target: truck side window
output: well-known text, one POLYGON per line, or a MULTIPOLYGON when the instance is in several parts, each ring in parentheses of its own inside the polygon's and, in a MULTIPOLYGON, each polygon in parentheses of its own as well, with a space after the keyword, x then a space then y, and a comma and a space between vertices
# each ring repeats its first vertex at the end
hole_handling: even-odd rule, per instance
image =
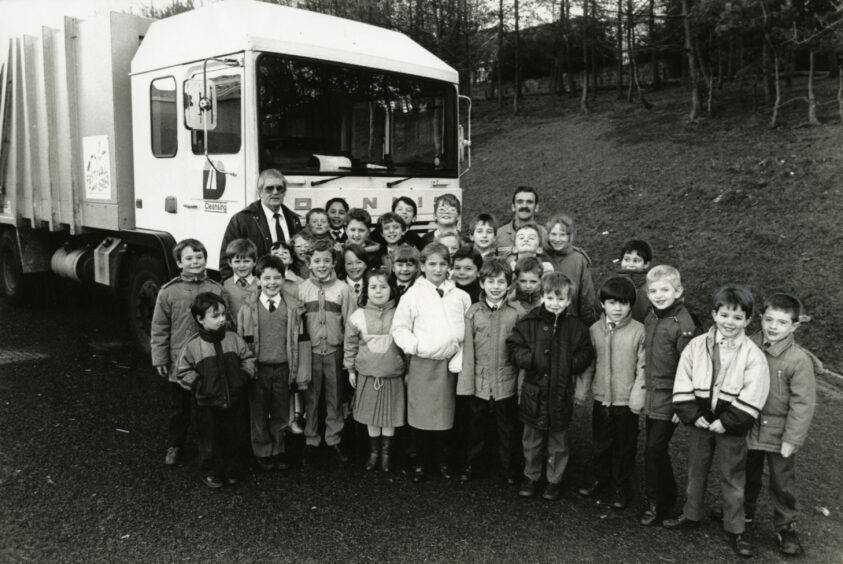
MULTIPOLYGON (((216 129, 208 132, 208 152, 212 154, 234 154, 240 152, 241 142, 241 78, 239 74, 216 76, 208 80, 216 87, 217 117, 216 129)), ((191 142, 192 152, 196 155, 204 155, 204 130, 191 130, 191 142)))
POLYGON ((153 80, 150 85, 151 150, 155 157, 174 157, 177 152, 178 117, 176 103, 176 82, 174 77, 164 77, 153 80))

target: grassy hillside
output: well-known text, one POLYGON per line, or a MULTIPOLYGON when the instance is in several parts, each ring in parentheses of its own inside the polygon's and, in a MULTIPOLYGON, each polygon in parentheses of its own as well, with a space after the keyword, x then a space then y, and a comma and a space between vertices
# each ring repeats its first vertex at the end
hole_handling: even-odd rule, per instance
MULTIPOLYGON (((754 113, 751 106, 737 106, 692 124, 687 124, 687 95, 677 88, 649 97, 657 105, 651 111, 616 100, 614 93, 602 93, 595 111, 586 116, 579 113, 577 101, 553 96, 526 98, 518 118, 491 102, 476 103, 473 118, 473 169, 464 177, 466 216, 490 210, 505 221, 510 217, 509 199, 514 186, 525 184, 540 189, 541 220, 558 210, 573 214, 578 224, 577 243, 589 252, 597 285, 614 271, 620 243, 635 234, 653 243, 656 263, 672 264, 681 270, 688 303, 708 327, 710 319, 708 300, 714 287, 730 282, 748 285, 758 297, 780 289, 800 295, 812 320, 800 330, 800 339, 837 373, 843 369, 843 348, 838 346, 843 334, 843 219, 843 130, 834 103, 823 106, 820 116, 826 125, 806 128, 804 104, 789 105, 783 117, 784 127, 768 130, 769 112, 754 113)), ((823 99, 834 99, 833 84, 820 84, 823 99)))

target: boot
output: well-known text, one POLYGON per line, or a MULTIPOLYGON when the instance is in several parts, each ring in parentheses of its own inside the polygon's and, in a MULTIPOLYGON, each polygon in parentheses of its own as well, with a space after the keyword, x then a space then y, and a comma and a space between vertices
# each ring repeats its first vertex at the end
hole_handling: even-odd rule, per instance
POLYGON ((380 448, 381 446, 381 437, 369 437, 370 449, 369 456, 365 465, 365 471, 371 471, 378 465, 380 448))
POLYGON ((383 436, 381 442, 381 467, 382 471, 387 473, 391 472, 392 467, 390 457, 391 443, 392 437, 383 436))

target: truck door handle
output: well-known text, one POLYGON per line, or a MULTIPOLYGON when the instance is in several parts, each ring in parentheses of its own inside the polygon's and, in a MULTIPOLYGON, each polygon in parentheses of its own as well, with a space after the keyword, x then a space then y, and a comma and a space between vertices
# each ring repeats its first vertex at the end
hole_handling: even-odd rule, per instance
POLYGON ((185 208, 192 209, 198 209, 198 205, 196 204, 183 204, 184 209, 185 208))

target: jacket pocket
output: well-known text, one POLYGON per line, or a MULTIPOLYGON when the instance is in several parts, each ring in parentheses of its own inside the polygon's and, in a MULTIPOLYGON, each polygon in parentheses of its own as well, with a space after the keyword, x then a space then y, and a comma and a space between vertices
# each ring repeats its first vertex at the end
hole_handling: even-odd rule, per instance
POLYGON ((762 414, 759 419, 759 430, 758 439, 761 444, 777 446, 781 444, 786 424, 786 417, 782 416, 762 414))
POLYGON ((540 416, 541 394, 541 387, 535 383, 524 381, 522 388, 519 409, 522 416, 531 420, 537 420, 540 416))

